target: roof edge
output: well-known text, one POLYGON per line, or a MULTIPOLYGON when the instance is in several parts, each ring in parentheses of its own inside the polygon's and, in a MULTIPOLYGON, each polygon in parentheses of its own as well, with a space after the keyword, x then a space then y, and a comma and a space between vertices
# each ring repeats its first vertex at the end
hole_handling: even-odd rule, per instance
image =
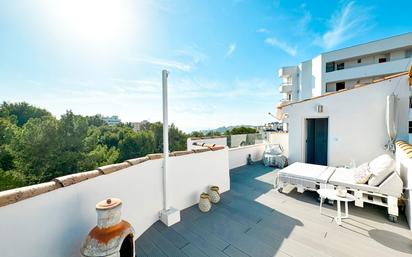
MULTIPOLYGON (((302 103, 309 101, 326 97, 354 90, 368 86, 376 84, 380 82, 407 75, 411 73, 409 76, 412 76, 412 66, 411 67, 411 71, 407 71, 399 73, 384 77, 385 78, 373 80, 371 83, 358 84, 354 85, 356 87, 349 89, 345 89, 333 92, 328 92, 319 96, 317 96, 295 102, 288 103, 277 107, 277 109, 282 109, 289 106, 302 103)), ((412 80, 411 77, 409 79, 412 84, 412 80)))

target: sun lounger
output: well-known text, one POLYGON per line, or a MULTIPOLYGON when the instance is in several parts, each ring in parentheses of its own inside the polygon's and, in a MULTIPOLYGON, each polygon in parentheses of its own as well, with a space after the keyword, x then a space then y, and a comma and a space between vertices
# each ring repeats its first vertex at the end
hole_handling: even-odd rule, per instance
POLYGON ((329 179, 328 184, 335 186, 341 186, 346 187, 348 191, 352 191, 355 197, 355 205, 359 207, 363 207, 365 202, 381 206, 388 208, 388 212, 391 220, 395 220, 398 215, 398 198, 401 196, 403 188, 403 182, 397 172, 393 172, 381 183, 377 186, 371 186, 367 184, 359 184, 354 181, 354 170, 351 169, 337 168, 334 173, 329 179))
POLYGON ((298 192, 302 193, 306 190, 315 191, 320 188, 324 188, 328 187, 327 183, 329 178, 334 172, 335 168, 326 166, 303 163, 297 162, 281 170, 277 173, 277 177, 275 183, 275 187, 278 189, 282 189, 289 185, 296 186, 298 191, 298 192))
POLYGON ((382 206, 387 208, 390 220, 395 221, 398 215, 398 199, 401 195, 403 188, 403 183, 397 172, 393 172, 382 182, 377 186, 371 186, 367 184, 359 184, 354 181, 354 170, 350 169, 330 167, 296 162, 286 168, 279 170, 275 180, 275 188, 282 191, 288 186, 292 186, 296 187, 298 192, 302 193, 307 190, 314 191, 320 188, 334 188, 337 186, 345 187, 348 191, 353 193, 355 197, 355 205, 359 207, 363 207, 364 203, 368 203, 382 206))

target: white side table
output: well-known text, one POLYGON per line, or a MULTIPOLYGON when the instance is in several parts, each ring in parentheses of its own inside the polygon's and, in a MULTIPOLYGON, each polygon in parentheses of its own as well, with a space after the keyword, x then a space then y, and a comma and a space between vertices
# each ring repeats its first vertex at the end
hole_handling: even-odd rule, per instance
POLYGON ((342 225, 342 219, 347 218, 348 218, 348 202, 350 202, 355 201, 355 197, 352 195, 348 193, 346 197, 340 197, 336 195, 336 190, 332 189, 320 189, 316 191, 320 196, 320 212, 322 215, 322 204, 324 199, 326 198, 333 201, 337 200, 337 215, 334 219, 338 225, 342 225), (342 216, 341 209, 341 202, 345 202, 345 214, 346 215, 342 216))

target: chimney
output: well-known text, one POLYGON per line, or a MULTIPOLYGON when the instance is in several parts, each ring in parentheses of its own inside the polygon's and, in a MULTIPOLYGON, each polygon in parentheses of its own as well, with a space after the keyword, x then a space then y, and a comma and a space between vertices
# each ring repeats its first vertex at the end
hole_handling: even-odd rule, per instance
POLYGON ((87 237, 84 241, 81 248, 81 255, 84 257, 135 257, 135 240, 134 235, 135 233, 133 227, 128 222, 121 219, 121 212, 122 200, 115 198, 109 198, 96 204, 97 218, 97 225, 89 233, 87 237))

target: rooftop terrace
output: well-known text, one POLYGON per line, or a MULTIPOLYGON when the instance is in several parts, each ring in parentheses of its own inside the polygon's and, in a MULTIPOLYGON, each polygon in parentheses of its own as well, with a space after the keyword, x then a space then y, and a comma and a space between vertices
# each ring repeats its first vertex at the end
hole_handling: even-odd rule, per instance
POLYGON ((171 256, 194 256, 198 257, 207 256, 254 256, 258 257, 279 256, 410 256, 412 252, 412 238, 404 217, 400 215, 398 223, 392 223, 387 220, 386 209, 375 206, 367 205, 363 208, 359 208, 350 203, 349 219, 344 220, 342 226, 338 226, 333 220, 336 206, 325 206, 324 215, 319 215, 319 204, 316 200, 318 195, 312 191, 300 195, 294 191, 288 194, 279 193, 273 189, 273 182, 276 171, 259 164, 251 166, 245 166, 231 170, 230 174, 231 190, 222 195, 222 201, 213 207, 209 213, 201 213, 196 205, 186 209, 181 212, 182 221, 168 228, 162 223, 158 221, 136 240, 136 256, 154 256, 158 257, 171 256))

